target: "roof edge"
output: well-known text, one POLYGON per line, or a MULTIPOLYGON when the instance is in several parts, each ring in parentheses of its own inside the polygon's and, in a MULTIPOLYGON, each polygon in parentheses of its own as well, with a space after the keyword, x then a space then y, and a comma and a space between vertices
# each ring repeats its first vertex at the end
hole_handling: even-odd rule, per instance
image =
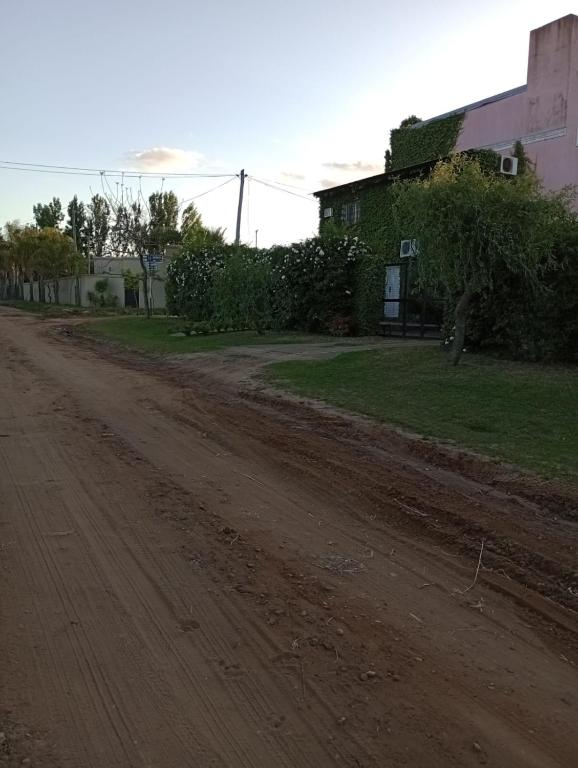
POLYGON ((417 129, 424 126, 456 115, 463 114, 493 103, 518 95, 527 91, 527 84, 523 85, 481 100, 472 103, 437 116, 433 117, 410 126, 411 129, 417 129))
POLYGON ((349 182, 313 192, 313 196, 318 198, 326 193, 339 191, 356 186, 365 186, 378 183, 382 181, 389 181, 393 182, 397 179, 410 177, 419 173, 420 171, 428 169, 435 165, 439 161, 439 157, 422 163, 417 164, 359 179, 349 182))

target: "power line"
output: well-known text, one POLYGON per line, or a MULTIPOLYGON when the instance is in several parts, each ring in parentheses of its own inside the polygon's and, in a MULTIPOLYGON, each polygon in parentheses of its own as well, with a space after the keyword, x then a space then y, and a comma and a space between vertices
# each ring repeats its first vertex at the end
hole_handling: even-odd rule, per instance
POLYGON ((251 179, 256 182, 272 189, 306 200, 310 202, 317 202, 310 197, 300 194, 281 187, 276 185, 257 178, 252 175, 251 179))
POLYGON ((108 169, 90 168, 41 163, 33 163, 14 161, 0 160, 0 167, 4 167, 7 170, 13 170, 62 173, 69 173, 73 175, 97 175, 101 173, 105 173, 110 175, 131 178, 138 178, 142 176, 161 179, 166 178, 227 178, 235 177, 237 174, 222 173, 165 172, 167 173, 108 169))
POLYGON ((282 182, 273 180, 266 179, 262 179, 262 181, 268 183, 282 187, 286 187, 304 192, 308 194, 313 194, 313 190, 307 189, 303 187, 282 182))
POLYGON ((20 171, 38 173, 55 174, 75 176, 89 176, 96 177, 100 175, 100 172, 80 172, 61 170, 47 170, 40 168, 35 168, 15 167, 2 165, 0 160, 0 170, 16 171, 20 171))
POLYGON ((204 196, 213 192, 229 184, 235 180, 237 177, 236 175, 233 177, 228 179, 224 182, 192 197, 181 201, 180 206, 204 196))

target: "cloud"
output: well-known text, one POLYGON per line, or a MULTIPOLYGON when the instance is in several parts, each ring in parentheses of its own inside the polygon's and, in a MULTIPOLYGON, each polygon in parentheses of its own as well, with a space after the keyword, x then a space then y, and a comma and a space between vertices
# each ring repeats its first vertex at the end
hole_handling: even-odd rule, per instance
POLYGON ((323 179, 320 181, 321 187, 321 188, 325 189, 330 188, 335 186, 339 186, 341 182, 338 182, 334 180, 328 179, 323 179))
POLYGON ((197 169, 203 159, 202 154, 198 152, 176 148, 162 147, 154 147, 142 150, 132 150, 126 154, 126 158, 129 164, 131 170, 140 170, 144 172, 184 172, 197 169))
POLYGON ((282 171, 281 174, 282 177, 294 180, 303 181, 304 181, 306 177, 302 174, 282 171))
POLYGON ((375 164, 359 160, 352 162, 326 162, 321 165, 325 168, 347 172, 355 172, 378 173, 383 171, 383 164, 375 164))

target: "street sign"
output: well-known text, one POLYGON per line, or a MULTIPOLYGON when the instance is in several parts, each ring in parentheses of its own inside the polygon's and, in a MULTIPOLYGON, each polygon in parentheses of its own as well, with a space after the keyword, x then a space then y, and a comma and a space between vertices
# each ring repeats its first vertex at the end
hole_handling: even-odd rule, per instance
POLYGON ((160 254, 149 253, 146 256, 147 267, 150 272, 153 272, 157 270, 159 265, 163 262, 163 256, 160 254))

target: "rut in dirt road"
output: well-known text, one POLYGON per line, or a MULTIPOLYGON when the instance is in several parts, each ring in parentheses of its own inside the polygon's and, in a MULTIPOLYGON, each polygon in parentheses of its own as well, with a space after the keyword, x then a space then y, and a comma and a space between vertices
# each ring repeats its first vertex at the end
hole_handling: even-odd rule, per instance
POLYGON ((48 333, 45 323, 0 310, 0 335, 4 364, 0 370, 0 531, 1 537, 0 728, 7 736, 0 748, 0 765, 18 765, 28 756, 34 765, 73 767, 178 766, 574 766, 578 760, 575 614, 557 598, 572 573, 576 530, 571 520, 555 520, 506 494, 431 466, 431 477, 410 456, 396 462, 332 417, 247 399, 188 369, 183 375, 159 362, 143 367, 48 333), (489 570, 469 592, 476 562, 450 540, 460 529, 472 550, 492 526, 495 540, 512 540, 508 551, 488 548, 507 576, 489 570), (546 601, 537 590, 550 594, 557 602, 546 601))

